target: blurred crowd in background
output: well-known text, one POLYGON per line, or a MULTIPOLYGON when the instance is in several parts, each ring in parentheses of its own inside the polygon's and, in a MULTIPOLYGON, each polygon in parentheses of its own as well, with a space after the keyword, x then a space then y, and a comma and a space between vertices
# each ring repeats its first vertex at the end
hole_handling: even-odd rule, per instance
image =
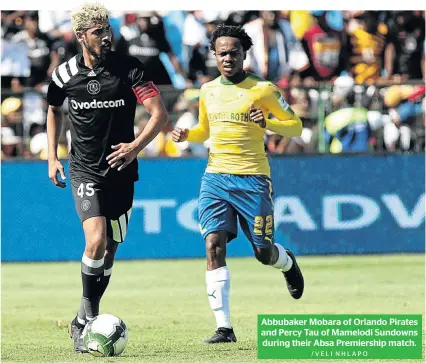
MULTIPOLYGON (((113 11, 110 15, 115 50, 133 55, 143 61, 148 75, 160 89, 170 116, 170 123, 142 153, 140 157, 156 157, 207 156, 209 144, 172 143, 171 132, 175 126, 190 128, 197 123, 198 112, 199 86, 219 76, 214 55, 209 48, 209 38, 217 26, 222 23, 244 27, 255 42, 244 63, 245 69, 275 83, 283 93, 284 97, 304 122, 302 137, 290 139, 268 132, 265 138, 265 150, 270 154, 309 153, 324 152, 336 153, 355 152, 422 152, 425 146, 425 11, 143 11, 131 13, 113 11)), ((1 143, 2 159, 17 157, 47 159, 46 111, 46 90, 53 69, 79 52, 79 47, 72 30, 69 11, 1 11, 2 58, 1 63, 1 143)), ((69 121, 66 101, 64 105, 65 118, 58 153, 61 158, 67 158, 70 145, 69 121)), ((142 106, 138 106, 135 119, 135 133, 140 133, 150 117, 142 106)))

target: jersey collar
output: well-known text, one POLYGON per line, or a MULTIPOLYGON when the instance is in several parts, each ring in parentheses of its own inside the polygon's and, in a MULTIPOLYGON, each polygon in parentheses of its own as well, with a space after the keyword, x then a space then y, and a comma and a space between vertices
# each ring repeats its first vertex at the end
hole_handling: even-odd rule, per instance
POLYGON ((92 69, 86 66, 84 62, 84 58, 82 53, 77 54, 77 61, 79 68, 87 73, 96 73, 96 75, 100 74, 105 68, 108 64, 108 60, 111 54, 108 54, 108 55, 105 60, 102 61, 96 64, 94 68, 92 69))
POLYGON ((220 83, 224 85, 233 85, 238 84, 244 81, 248 76, 249 75, 248 72, 244 72, 244 76, 242 78, 239 82, 235 83, 231 81, 227 81, 222 78, 222 76, 220 76, 220 83))

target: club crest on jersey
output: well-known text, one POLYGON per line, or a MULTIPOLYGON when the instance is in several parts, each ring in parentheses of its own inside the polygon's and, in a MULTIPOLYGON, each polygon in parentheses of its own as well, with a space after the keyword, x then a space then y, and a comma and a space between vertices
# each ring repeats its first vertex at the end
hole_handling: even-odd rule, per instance
POLYGON ((87 86, 87 90, 89 94, 94 95, 98 94, 100 91, 100 87, 101 89, 100 83, 96 80, 92 80, 88 82, 87 86))

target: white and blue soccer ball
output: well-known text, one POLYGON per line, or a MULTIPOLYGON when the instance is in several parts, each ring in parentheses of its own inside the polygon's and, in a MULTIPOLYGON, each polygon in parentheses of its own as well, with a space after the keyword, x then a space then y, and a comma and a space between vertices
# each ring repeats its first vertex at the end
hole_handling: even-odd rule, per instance
POLYGON ((108 357, 120 355, 124 350, 128 341, 128 331, 126 325, 123 320, 112 314, 100 314, 92 320, 86 323, 85 327, 82 334, 84 345, 91 354, 98 357, 108 357))

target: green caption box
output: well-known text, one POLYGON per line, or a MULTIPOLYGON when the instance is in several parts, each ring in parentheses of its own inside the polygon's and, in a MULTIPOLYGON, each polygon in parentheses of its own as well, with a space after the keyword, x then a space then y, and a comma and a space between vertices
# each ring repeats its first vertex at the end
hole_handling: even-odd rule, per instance
POLYGON ((258 315, 258 359, 265 359, 370 359, 422 359, 422 315, 368 315, 364 314, 348 315, 330 315, 258 315))

